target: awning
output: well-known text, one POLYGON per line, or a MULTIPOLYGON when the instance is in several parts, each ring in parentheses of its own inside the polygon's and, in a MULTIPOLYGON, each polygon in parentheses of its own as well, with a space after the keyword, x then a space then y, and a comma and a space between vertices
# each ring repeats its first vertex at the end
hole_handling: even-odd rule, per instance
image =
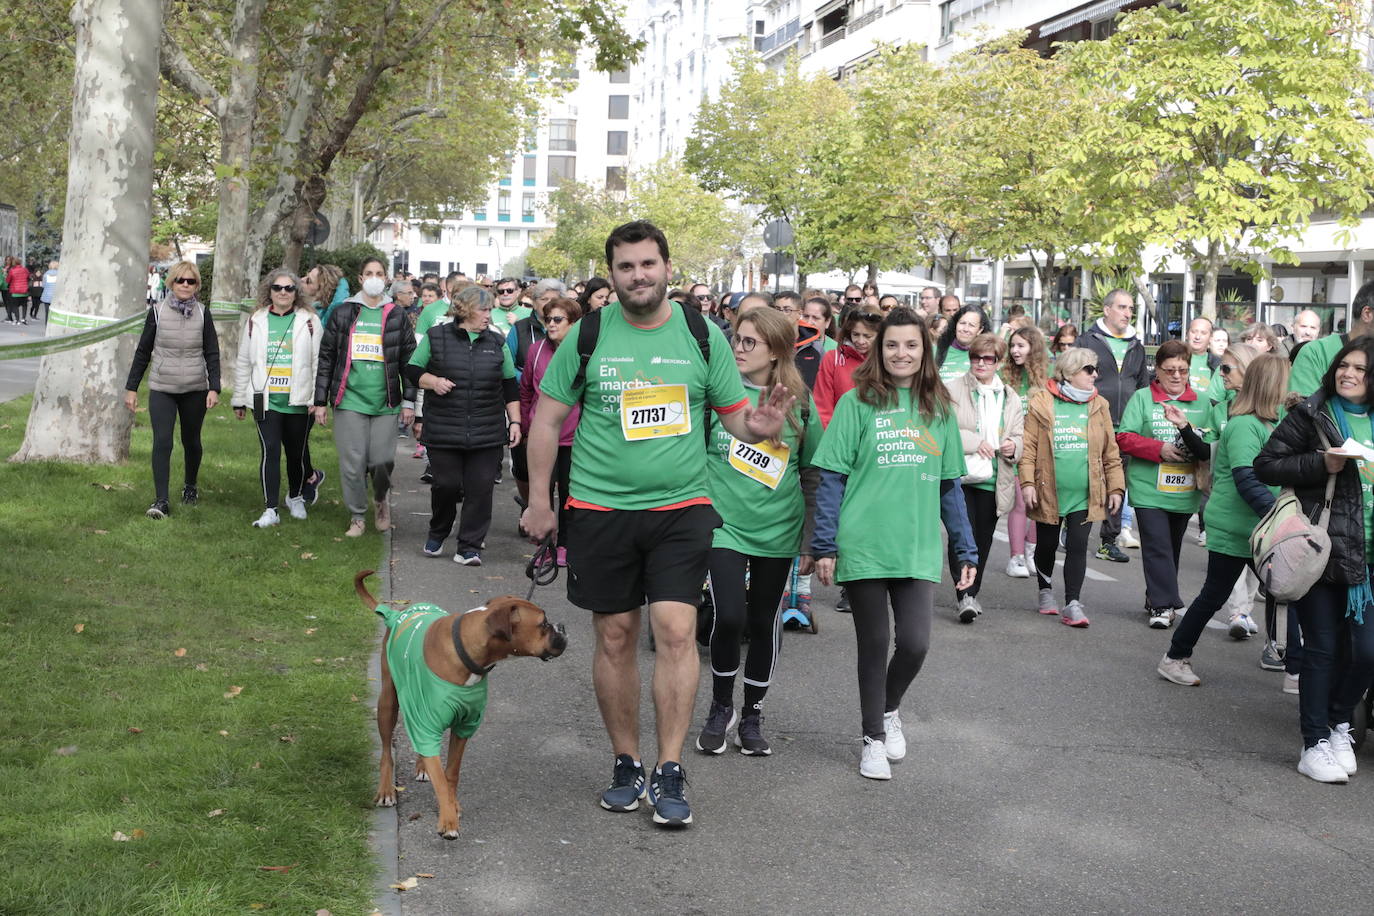
POLYGON ((1116 12, 1135 0, 1099 0, 1099 2, 1086 5, 1070 13, 1045 22, 1038 27, 1040 37, 1046 37, 1078 24, 1104 18, 1116 12))

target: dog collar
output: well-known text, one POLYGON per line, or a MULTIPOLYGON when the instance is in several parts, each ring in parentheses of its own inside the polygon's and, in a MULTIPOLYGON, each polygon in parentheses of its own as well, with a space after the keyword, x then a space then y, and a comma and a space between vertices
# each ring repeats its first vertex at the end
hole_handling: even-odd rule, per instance
POLYGON ((494 667, 494 663, 484 667, 477 664, 464 648, 460 635, 460 625, 461 618, 472 611, 468 611, 464 614, 454 617, 451 629, 452 640, 459 659, 472 674, 475 682, 485 678, 494 667))

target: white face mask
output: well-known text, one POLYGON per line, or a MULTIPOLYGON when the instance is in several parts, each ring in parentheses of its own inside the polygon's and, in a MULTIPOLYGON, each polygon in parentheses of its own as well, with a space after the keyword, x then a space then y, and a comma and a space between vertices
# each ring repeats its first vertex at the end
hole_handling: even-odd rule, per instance
POLYGON ((385 282, 383 278, 373 276, 365 277, 362 283, 362 289, 365 295, 375 298, 381 296, 385 286, 385 282))

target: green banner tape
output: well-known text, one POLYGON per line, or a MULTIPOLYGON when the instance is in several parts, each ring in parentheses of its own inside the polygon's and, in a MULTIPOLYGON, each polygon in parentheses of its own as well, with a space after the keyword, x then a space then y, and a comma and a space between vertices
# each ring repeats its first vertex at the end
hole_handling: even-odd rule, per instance
MULTIPOLYGON (((120 318, 101 316, 81 315, 54 309, 50 312, 49 325, 73 329, 73 333, 10 344, 0 344, 0 360, 33 358, 77 349, 107 340, 122 333, 141 333, 147 312, 120 318)), ((220 322, 239 320, 244 313, 252 311, 253 300, 245 300, 241 303, 214 301, 210 310, 213 320, 220 322)))

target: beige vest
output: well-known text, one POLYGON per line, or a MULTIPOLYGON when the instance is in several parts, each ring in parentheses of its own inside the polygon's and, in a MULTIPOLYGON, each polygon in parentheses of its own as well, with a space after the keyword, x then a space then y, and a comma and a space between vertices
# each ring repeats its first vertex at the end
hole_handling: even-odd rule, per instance
POLYGON ((149 389, 173 394, 208 390, 209 381, 204 349, 204 325, 206 314, 203 306, 196 306, 189 318, 183 316, 164 299, 154 307, 157 325, 149 378, 149 389))

